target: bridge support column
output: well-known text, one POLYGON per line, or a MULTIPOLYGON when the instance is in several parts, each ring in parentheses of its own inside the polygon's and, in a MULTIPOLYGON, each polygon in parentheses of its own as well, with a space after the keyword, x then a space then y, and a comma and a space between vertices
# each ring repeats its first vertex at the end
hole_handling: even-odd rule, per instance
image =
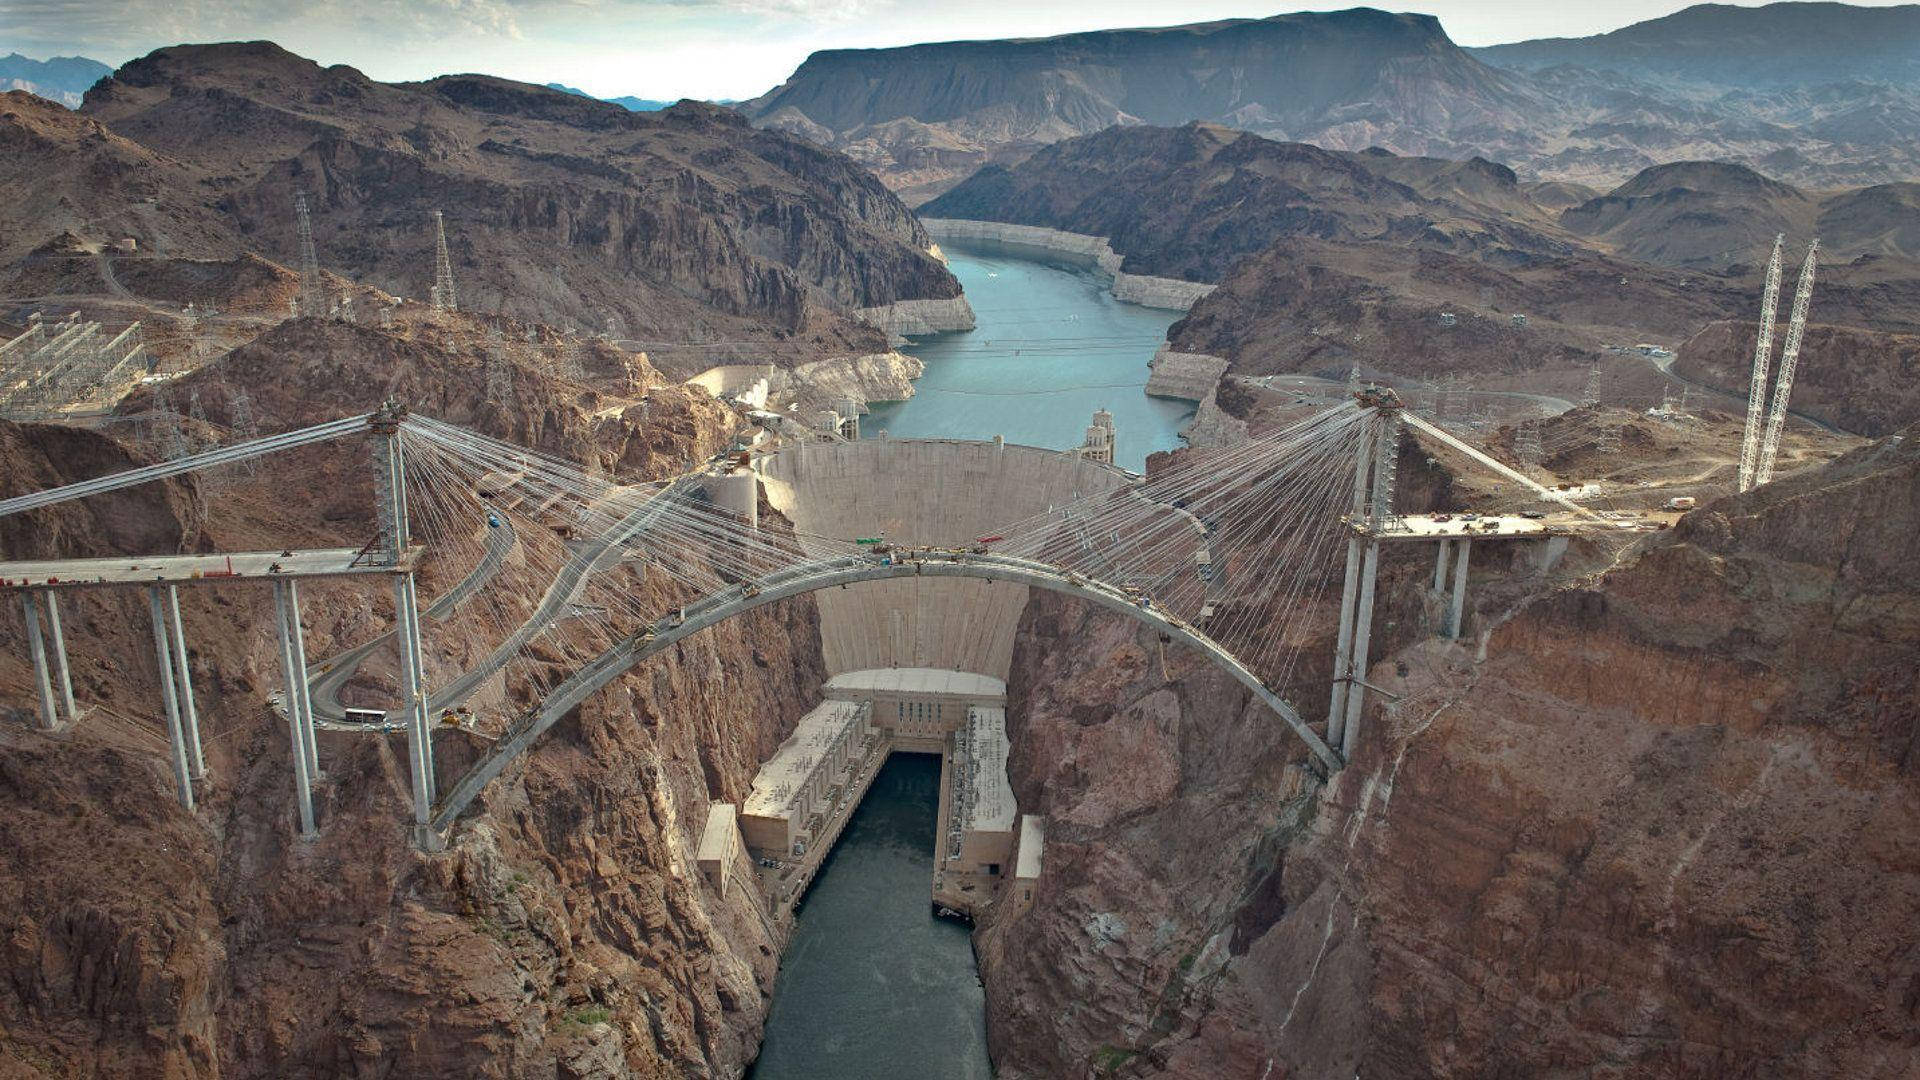
POLYGON ((32 591, 22 592, 23 609, 27 628, 29 646, 34 672, 41 718, 42 730, 56 730, 58 725, 44 639, 43 639, 36 594, 32 591))
POLYGON ((192 811, 196 805, 190 772, 186 742, 175 684, 175 675, 169 642, 169 633, 160 587, 151 586, 147 589, 152 626, 156 645, 157 668, 168 726, 172 759, 179 801, 185 809, 192 811))
POLYGON ((290 579, 285 582, 286 616, 288 634, 291 644, 294 669, 299 675, 295 681, 298 692, 302 739, 300 748, 305 755, 309 776, 316 781, 322 777, 317 751, 316 725, 311 700, 307 658, 305 653, 297 581, 290 579))
POLYGON ((1367 522, 1369 533, 1360 573, 1359 592, 1353 616, 1353 637, 1348 671, 1344 721, 1339 732, 1338 750, 1343 760, 1351 760, 1357 747, 1360 724, 1364 712, 1365 688, 1364 680, 1368 671, 1371 631, 1380 549, 1377 531, 1391 515, 1401 416, 1397 409, 1375 409, 1374 432, 1370 443, 1372 463, 1371 478, 1367 488, 1367 522))
POLYGON ((1433 579, 1432 590, 1436 593, 1442 593, 1446 590, 1447 570, 1451 541, 1447 538, 1443 538, 1438 541, 1436 562, 1433 579))
POLYGON ((395 577, 395 597, 398 639, 400 643, 403 707, 408 720, 409 757, 416 841, 423 846, 432 846, 428 836, 433 802, 435 798, 430 721, 423 686, 424 676, 413 578, 410 573, 395 577))
POLYGON ((1349 690, 1346 703, 1346 715, 1338 748, 1343 760, 1350 760, 1357 746, 1358 733, 1364 706, 1365 689, 1364 680, 1368 671, 1371 630, 1380 547, 1378 539, 1369 542, 1365 555, 1357 607, 1349 690))
MULTIPOLYGON (((1353 673, 1352 660, 1352 641, 1359 578, 1363 556, 1363 543, 1357 530, 1349 538, 1328 720, 1327 742, 1336 749, 1341 745, 1346 719, 1346 702, 1353 673)), ((1368 480, 1374 434, 1370 427, 1363 433, 1356 452, 1355 476, 1349 526, 1356 526, 1362 521, 1367 506, 1368 480)))
POLYGON ((1463 628, 1464 605, 1470 552, 1470 541, 1463 537, 1458 542, 1457 554, 1453 574, 1452 593, 1448 611, 1447 624, 1448 636, 1455 639, 1460 638, 1463 628))
POLYGON ((203 779, 207 773, 198 723, 196 704, 190 680, 190 669, 179 606, 177 585, 169 585, 167 601, 173 646, 172 650, 180 703, 183 715, 185 735, 193 779, 203 779))
POLYGON ((281 658, 286 681, 286 710, 289 720, 291 754, 294 766, 297 806, 302 837, 312 837, 315 833, 315 820, 312 797, 312 777, 305 749, 305 727, 307 722, 302 709, 302 691, 305 680, 304 666, 297 663, 292 639, 300 633, 297 615, 290 618, 288 599, 290 580, 274 582, 281 658))
POLYGON ((45 594, 49 627, 52 643, 52 654, 61 702, 65 709, 66 723, 70 724, 79 718, 73 692, 71 675, 57 599, 58 593, 50 590, 45 594))

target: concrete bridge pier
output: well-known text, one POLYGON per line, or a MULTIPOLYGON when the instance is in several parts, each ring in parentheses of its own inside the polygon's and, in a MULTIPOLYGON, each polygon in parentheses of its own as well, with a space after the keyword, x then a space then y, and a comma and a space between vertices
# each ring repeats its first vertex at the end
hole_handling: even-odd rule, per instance
POLYGON ((48 590, 45 595, 51 643, 51 668, 47 640, 41 625, 37 591, 27 590, 22 593, 23 611, 27 628, 41 718, 41 729, 49 732, 62 730, 77 718, 68 662, 55 594, 48 590), (56 705, 64 705, 64 721, 56 705), (55 697, 56 678, 60 697, 55 697))
MULTIPOLYGON (((1355 602, 1363 558, 1364 546, 1359 532, 1353 532, 1349 538, 1329 711, 1327 741, 1336 748, 1341 745, 1346 713, 1346 702, 1353 672, 1352 655, 1352 634, 1355 617, 1355 602)), ((1362 434, 1356 454, 1356 464, 1349 523, 1358 523, 1364 515, 1367 505, 1369 467, 1372 456, 1372 431, 1362 434)))
POLYGON ((317 755, 316 727, 310 692, 310 682, 301 621, 297 580, 289 579, 285 584, 287 630, 292 649, 294 669, 300 676, 297 680, 300 710, 303 718, 303 736, 301 747, 306 756, 309 776, 317 781, 322 775, 317 755))
POLYGON ((435 851, 437 835, 430 828, 435 792, 430 720, 424 683, 424 671, 417 611, 417 596, 412 575, 408 573, 395 577, 395 596, 401 659, 403 708, 408 718, 409 761, 411 774, 415 840, 423 848, 435 851))
POLYGON ((167 587, 169 616, 173 645, 172 650, 185 732, 193 779, 200 780, 206 776, 206 768, 198 722, 196 704, 190 680, 190 670, 180 612, 177 586, 171 584, 167 587))
POLYGON ((1363 437, 1356 453, 1356 475, 1350 527, 1356 530, 1350 540, 1347 574, 1343 594, 1328 741, 1344 760, 1350 760, 1357 746, 1360 722, 1363 714, 1376 584, 1380 555, 1379 530, 1391 516, 1401 417, 1398 406, 1375 408, 1370 432, 1363 437), (1360 555, 1364 531, 1364 553, 1355 574, 1355 558, 1360 555))
POLYGON ((290 610, 289 597, 291 580, 274 582, 281 659, 286 680, 286 709, 290 726, 290 745, 295 777, 296 800, 302 837, 312 837, 316 832, 312 795, 312 775, 306 750, 306 729, 312 720, 305 710, 305 666, 296 662, 294 640, 300 636, 297 609, 290 610))
POLYGON ((152 586, 147 589, 153 631, 156 645, 157 667, 168 727, 172 761, 176 782, 177 796, 182 806, 190 812, 195 808, 195 797, 189 763, 189 753, 175 682, 176 677, 169 630, 160 587, 152 586))
POLYGON ((1465 598, 1471 541, 1463 537, 1457 541, 1457 551, 1453 573, 1452 592, 1446 624, 1447 636, 1457 639, 1461 636, 1463 628, 1465 598))

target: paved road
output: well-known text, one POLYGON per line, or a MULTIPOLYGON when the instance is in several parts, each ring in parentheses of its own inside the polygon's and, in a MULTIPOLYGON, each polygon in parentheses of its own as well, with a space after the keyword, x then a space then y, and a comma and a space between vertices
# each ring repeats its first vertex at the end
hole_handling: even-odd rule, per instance
MULTIPOLYGON (((324 726, 344 723, 345 708, 338 701, 339 692, 357 673, 367 656, 393 639, 395 631, 390 630, 368 641, 310 666, 307 673, 316 721, 324 726)), ((499 527, 488 528, 487 547, 480 562, 453 588, 427 606, 422 613, 427 620, 438 620, 455 610, 495 576, 517 539, 510 521, 502 514, 499 527)), ((401 727, 404 721, 394 716, 380 726, 401 727)), ((365 730, 370 724, 345 725, 354 730, 365 730)))
POLYGON ((683 477, 635 509, 600 536, 574 549, 530 616, 481 663, 429 695, 429 713, 435 715, 461 704, 494 674, 506 666, 532 638, 546 631, 578 596, 589 578, 619 562, 622 546, 667 510, 670 495, 684 492, 692 482, 691 477, 683 477))

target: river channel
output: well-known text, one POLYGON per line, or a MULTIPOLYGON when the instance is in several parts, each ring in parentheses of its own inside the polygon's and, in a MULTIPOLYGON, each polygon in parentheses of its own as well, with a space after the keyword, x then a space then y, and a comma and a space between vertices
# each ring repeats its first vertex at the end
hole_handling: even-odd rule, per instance
POLYGON ((1117 436, 1116 464, 1140 472, 1149 453, 1179 446, 1178 429, 1193 417, 1193 403, 1145 396, 1148 364, 1179 313, 1121 303, 1109 294, 1106 280, 1087 270, 958 245, 945 247, 951 271, 959 279, 977 318, 975 330, 919 337, 905 350, 925 361, 926 373, 915 384, 915 396, 903 402, 876 404, 861 426, 869 438, 886 428, 894 437, 984 439, 1001 434, 1010 442, 1059 449, 1080 445, 1095 408, 1113 412, 1117 436))
MULTIPOLYGON (((754 1080, 985 1080, 992 1075, 985 1042, 984 1002, 965 925, 934 917, 929 902, 940 767, 938 756, 897 754, 885 765, 811 888, 782 963, 754 1080)), ((1145 396, 1148 363, 1178 314, 1119 303, 1108 294, 1105 281, 1087 270, 960 246, 945 250, 976 314, 976 330, 920 337, 907 350, 927 362, 913 399, 875 406, 861 426, 869 438, 886 428, 894 437, 985 439, 1001 434, 1010 442, 1060 449, 1080 445, 1094 409, 1106 408, 1116 417, 1117 464, 1139 472, 1148 454, 1180 445, 1178 430, 1193 414, 1192 404, 1145 396)))

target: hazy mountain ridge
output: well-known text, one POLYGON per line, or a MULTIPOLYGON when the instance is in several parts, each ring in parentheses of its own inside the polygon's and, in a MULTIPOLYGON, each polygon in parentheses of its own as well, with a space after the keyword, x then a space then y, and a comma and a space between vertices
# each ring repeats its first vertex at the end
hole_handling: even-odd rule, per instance
MULTIPOLYGON (((610 98, 594 98, 616 104, 635 112, 650 112, 659 111, 673 105, 672 101, 639 98, 631 95, 625 95, 610 98)), ((581 97, 595 97, 583 90, 556 82, 545 83, 546 88, 581 97)))
POLYGON ((1856 81, 1911 85, 1920 81, 1920 5, 1865 7, 1836 3, 1778 3, 1755 8, 1708 3, 1592 37, 1545 39, 1468 49, 1477 58, 1504 68, 1531 72, 1564 65, 1612 71, 1651 83, 1683 87, 1757 90, 1812 86, 1856 81))
MULTIPOLYGON (((1920 177, 1920 96, 1911 82, 1875 81, 1869 73, 1905 71, 1902 42, 1886 44, 1864 71, 1807 62, 1790 70, 1812 74, 1715 87, 1675 84, 1604 66, 1606 51, 1573 46, 1518 53, 1460 49, 1432 16, 1390 14, 1365 8, 1146 30, 1095 31, 1043 39, 957 42, 815 53, 782 86, 740 106, 756 122, 846 150, 916 202, 985 163, 1012 161, 1047 143, 1118 124, 1173 125, 1198 120, 1333 149, 1384 147, 1398 153, 1501 161, 1531 179, 1572 180, 1610 188, 1647 166, 1681 160, 1732 160, 1810 186, 1848 186, 1920 177)), ((1835 6, 1821 18, 1853 28, 1857 12, 1874 11, 1851 36, 1870 36, 1882 10, 1835 6)), ((1772 19, 1744 36, 1767 45, 1792 31, 1792 20, 1772 19)), ((1696 30, 1678 46, 1708 53, 1718 46, 1711 30, 1696 30)), ((1686 27, 1710 26, 1719 13, 1750 9, 1691 8, 1686 27)))
POLYGON ((73 109, 79 106, 86 90, 113 71, 108 65, 81 56, 53 57, 44 61, 32 59, 16 52, 0 58, 0 90, 23 90, 73 109))

